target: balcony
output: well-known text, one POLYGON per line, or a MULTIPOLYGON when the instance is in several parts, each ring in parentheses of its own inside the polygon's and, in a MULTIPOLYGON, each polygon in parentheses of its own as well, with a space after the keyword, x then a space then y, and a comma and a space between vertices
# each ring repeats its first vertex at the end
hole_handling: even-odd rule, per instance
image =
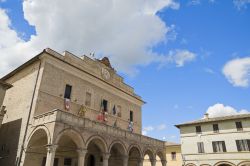
POLYGON ((107 124, 96 121, 91 120, 83 117, 78 116, 74 114, 57 109, 55 109, 55 110, 38 115, 34 117, 32 124, 33 126, 37 126, 42 124, 54 122, 67 124, 71 126, 78 127, 84 130, 89 130, 97 132, 101 134, 111 135, 115 137, 126 139, 132 141, 139 142, 145 145, 149 145, 161 148, 164 148, 165 144, 164 142, 159 140, 138 134, 125 130, 111 126, 107 125, 107 124))

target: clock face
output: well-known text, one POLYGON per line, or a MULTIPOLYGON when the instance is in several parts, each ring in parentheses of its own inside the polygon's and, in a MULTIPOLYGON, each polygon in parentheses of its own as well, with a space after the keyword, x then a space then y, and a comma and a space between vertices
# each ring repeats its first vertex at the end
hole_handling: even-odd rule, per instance
POLYGON ((108 70, 104 68, 102 68, 102 74, 104 78, 105 80, 106 78, 106 80, 110 78, 110 74, 108 70))

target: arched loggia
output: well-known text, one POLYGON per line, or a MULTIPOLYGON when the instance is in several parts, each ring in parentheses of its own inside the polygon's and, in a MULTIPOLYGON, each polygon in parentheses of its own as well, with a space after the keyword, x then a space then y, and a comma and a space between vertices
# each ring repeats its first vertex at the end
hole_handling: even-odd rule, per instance
POLYGON ((109 155, 108 150, 106 142, 99 136, 95 136, 91 138, 90 138, 87 143, 87 153, 85 162, 85 166, 108 166, 108 161, 110 154, 109 155))
POLYGON ((115 141, 115 142, 111 144, 109 152, 110 153, 109 162, 109 166, 121 166, 126 165, 127 161, 127 151, 125 147, 122 142, 119 141, 115 141))
POLYGON ((129 150, 128 163, 129 166, 139 166, 137 165, 141 166, 143 161, 142 162, 142 157, 140 148, 137 146, 131 146, 129 150))
POLYGON ((29 138, 28 143, 26 146, 25 153, 24 165, 42 165, 40 164, 45 165, 46 162, 47 148, 46 148, 48 143, 49 137, 47 132, 46 129, 42 128, 39 128, 35 130, 32 132, 29 138))

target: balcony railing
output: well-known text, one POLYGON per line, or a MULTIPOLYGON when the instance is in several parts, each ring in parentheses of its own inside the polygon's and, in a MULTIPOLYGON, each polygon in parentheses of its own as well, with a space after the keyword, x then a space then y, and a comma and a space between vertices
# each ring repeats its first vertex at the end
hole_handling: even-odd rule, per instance
POLYGON ((78 116, 75 115, 71 113, 56 109, 52 111, 41 114, 34 117, 33 121, 33 125, 35 126, 48 123, 54 122, 65 123, 75 127, 85 128, 83 129, 87 130, 96 131, 100 133, 103 133, 117 137, 124 138, 130 140, 131 140, 145 144, 156 146, 162 148, 164 148, 165 144, 164 142, 159 140, 155 139, 145 136, 139 134, 133 133, 129 131, 118 128, 102 123, 78 116))

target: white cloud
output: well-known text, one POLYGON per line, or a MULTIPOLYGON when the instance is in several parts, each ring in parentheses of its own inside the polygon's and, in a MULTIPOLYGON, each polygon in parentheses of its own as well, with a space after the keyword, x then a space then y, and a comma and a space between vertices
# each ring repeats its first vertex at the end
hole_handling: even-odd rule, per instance
POLYGON ((182 67, 187 63, 195 60, 195 59, 197 55, 195 53, 188 51, 190 50, 185 50, 175 49, 177 50, 173 50, 169 51, 169 54, 165 56, 158 56, 155 60, 155 62, 160 62, 159 68, 160 68, 171 63, 173 63, 177 66, 175 67, 182 67))
POLYGON ((166 129, 166 125, 165 124, 161 124, 155 128, 159 131, 165 130, 166 129))
POLYGON ((247 8, 248 7, 246 6, 250 4, 250 0, 233 0, 233 2, 237 9, 239 10, 247 8))
POLYGON ((166 141, 167 140, 175 140, 177 138, 176 135, 168 135, 170 136, 166 136, 162 137, 162 140, 166 141))
POLYGON ((201 3, 201 1, 199 0, 190 0, 188 3, 188 5, 200 5, 201 3))
POLYGON ((240 58, 234 59, 226 63, 224 67, 223 68, 223 73, 227 79, 233 86, 240 87, 247 87, 249 86, 250 72, 250 57, 246 57, 244 58, 240 58))
POLYGON ((204 68, 204 71, 210 74, 215 74, 214 70, 210 68, 204 68))
POLYGON ((35 0, 24 0, 23 7, 24 16, 30 25, 35 26, 36 34, 32 35, 29 41, 23 41, 11 27, 11 22, 5 11, 0 8, 0 53, 1 51, 0 61, 1 65, 0 76, 5 74, 41 51, 47 47, 54 49, 59 52, 67 50, 77 55, 89 54, 94 51, 97 58, 104 55, 109 56, 113 66, 118 70, 125 73, 133 75, 137 71, 136 68, 139 65, 146 65, 153 62, 161 63, 161 61, 155 61, 155 59, 168 59, 168 63, 176 63, 178 67, 183 66, 185 62, 192 60, 193 54, 187 50, 180 50, 170 51, 171 55, 162 56, 152 50, 157 44, 171 40, 175 36, 167 37, 174 31, 172 25, 168 26, 155 14, 164 8, 178 9, 180 5, 173 0, 106 0, 102 1, 96 0, 76 0, 73 2, 65 0, 56 0, 52 1, 48 0, 39 1, 35 0))
POLYGON ((230 106, 226 106, 222 104, 218 103, 214 105, 209 107, 207 110, 207 112, 209 115, 209 117, 217 117, 226 116, 239 114, 243 114, 250 113, 250 112, 244 109, 240 110, 239 111, 234 108, 230 106))
POLYGON ((142 131, 143 136, 144 135, 145 135, 149 134, 147 133, 154 130, 154 127, 152 126, 146 126, 148 127, 144 127, 142 131))
POLYGON ((162 131, 162 130, 166 129, 166 124, 162 124, 155 126, 151 126, 143 127, 142 132, 143 135, 148 135, 148 133, 156 130, 158 131, 162 131))

